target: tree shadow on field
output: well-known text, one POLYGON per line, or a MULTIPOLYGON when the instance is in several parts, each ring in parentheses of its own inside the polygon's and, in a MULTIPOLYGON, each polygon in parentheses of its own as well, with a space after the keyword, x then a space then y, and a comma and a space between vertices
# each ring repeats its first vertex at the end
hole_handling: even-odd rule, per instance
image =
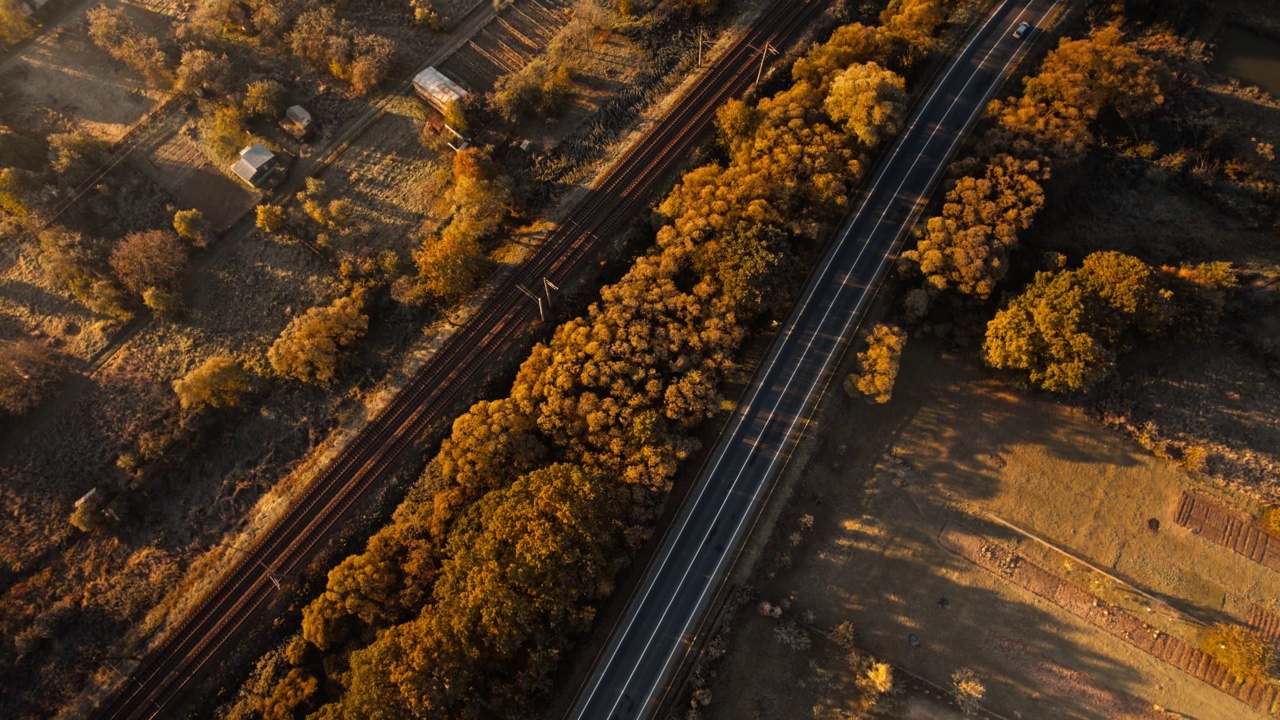
MULTIPOLYGON (((1119 443, 1102 444, 1059 406, 991 380, 926 341, 909 342, 891 403, 875 407, 832 390, 822 411, 823 434, 797 492, 755 570, 762 597, 774 602, 790 601, 793 617, 810 610, 815 628, 827 630, 848 619, 857 627, 859 647, 945 688, 960 667, 974 667, 988 685, 988 705, 1011 717, 1113 717, 1106 706, 1089 707, 1090 698, 1107 697, 1065 681, 1048 686, 1015 655, 1033 651, 1105 688, 1140 695, 1151 683, 1129 659, 1136 651, 1114 637, 943 547, 937 536, 951 522, 997 539, 1022 541, 1008 529, 957 509, 1007 493, 1001 452, 1014 445, 1058 463, 1130 466, 1140 460, 1119 443), (811 532, 796 517, 812 517, 811 532), (901 448, 910 463, 895 454, 901 448)), ((721 688, 754 688, 727 702, 742 708, 717 717, 750 717, 754 705, 764 696, 786 697, 789 707, 812 707, 819 699, 809 667, 773 638, 771 627, 740 631, 740 650, 750 641, 753 658, 730 660, 721 688)), ((746 624, 776 622, 753 616, 746 624)))
MULTIPOLYGON (((1018 391, 965 360, 953 357, 924 341, 909 342, 891 406, 902 403, 892 437, 877 449, 881 453, 900 443, 912 454, 914 468, 962 498, 975 501, 990 498, 1007 479, 1003 473, 1009 448, 1031 448, 1052 462, 1129 468, 1143 461, 1137 450, 1117 443, 1100 443, 1095 429, 1080 418, 1074 418, 1059 404, 1030 392, 1018 391)), ((874 408, 858 412, 895 413, 874 408)), ((871 422, 880 424, 873 414, 871 422)))
MULTIPOLYGON (((788 602, 790 618, 812 613, 811 626, 824 632, 847 620, 856 627, 858 647, 891 664, 947 689, 953 672, 965 666, 975 669, 989 690, 985 704, 1011 717, 1087 718, 1105 716, 1106 709, 1081 710, 1081 700, 1067 687, 1046 687, 991 637, 995 632, 1106 685, 1129 691, 1144 684, 1141 674, 1105 652, 1104 642, 1121 642, 1087 629, 1080 631, 1069 616, 938 545, 939 524, 954 517, 950 510, 931 501, 931 494, 887 484, 863 506, 861 519, 846 513, 848 496, 862 491, 851 476, 845 499, 833 497, 846 491, 827 492, 821 507, 801 501, 799 512, 818 510, 812 533, 801 546, 788 549, 797 564, 760 583, 760 596, 775 603, 788 602)), ((713 717, 752 717, 746 709, 769 695, 786 699, 785 706, 856 710, 854 677, 845 671, 840 687, 824 690, 814 682, 812 665, 771 637, 776 621, 750 614, 735 639, 717 697, 742 709, 713 717)), ((822 653, 829 641, 815 633, 813 653, 822 653)), ((777 545, 793 542, 780 531, 777 545)), ((838 667, 839 659, 825 662, 826 667, 838 667)))
MULTIPOLYGON (((79 304, 65 296, 54 293, 39 285, 23 280, 8 278, 0 278, 0 296, 21 307, 33 315, 52 316, 68 316, 80 320, 82 324, 92 318, 91 314, 79 304)), ((10 323, 20 328, 22 322, 0 314, 0 332, 2 337, 10 337, 10 323)))

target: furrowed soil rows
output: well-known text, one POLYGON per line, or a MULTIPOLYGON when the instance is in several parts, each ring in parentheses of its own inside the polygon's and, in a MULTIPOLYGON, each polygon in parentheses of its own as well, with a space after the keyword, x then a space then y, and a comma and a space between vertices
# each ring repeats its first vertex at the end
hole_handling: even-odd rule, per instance
POLYGON ((1280 644, 1280 616, 1261 606, 1254 604, 1251 609, 1249 620, 1249 625, 1265 639, 1273 644, 1280 644))
POLYGON ((997 575, 1059 606, 1104 631, 1176 667, 1254 708, 1280 718, 1280 687, 1268 682, 1240 681, 1223 665, 1199 649, 1180 639, 1163 632, 1125 611, 1098 598, 1086 590, 1042 568, 982 535, 953 524, 947 524, 937 538, 944 548, 997 575))
POLYGON ((471 91, 478 94, 489 92, 502 75, 519 70, 529 63, 563 25, 569 20, 568 3, 533 0, 518 0, 497 16, 470 41, 442 64, 441 70, 448 76, 459 81, 471 91))
POLYGON ((1280 571, 1280 539, 1270 534, 1255 522, 1239 517, 1206 497, 1192 492, 1184 492, 1180 501, 1175 518, 1176 522, 1209 541, 1223 546, 1273 570, 1280 571))

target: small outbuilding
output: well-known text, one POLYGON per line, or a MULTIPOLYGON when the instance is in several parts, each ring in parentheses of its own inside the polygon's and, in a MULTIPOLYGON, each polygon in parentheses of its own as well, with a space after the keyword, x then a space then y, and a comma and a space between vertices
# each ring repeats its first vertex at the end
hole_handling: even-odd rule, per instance
POLYGON ((239 159, 232 165, 232 171, 245 182, 251 186, 257 188, 264 187, 275 169, 279 166, 277 158, 271 151, 261 144, 255 144, 242 149, 239 154, 239 159))
POLYGON ((289 132, 299 138, 304 138, 311 132, 313 120, 311 115, 306 109, 299 105, 290 106, 286 111, 285 125, 289 132))
POLYGON ((464 88, 433 67, 427 67, 414 77, 413 86, 417 94, 442 113, 452 103, 461 103, 465 101, 469 94, 464 88))

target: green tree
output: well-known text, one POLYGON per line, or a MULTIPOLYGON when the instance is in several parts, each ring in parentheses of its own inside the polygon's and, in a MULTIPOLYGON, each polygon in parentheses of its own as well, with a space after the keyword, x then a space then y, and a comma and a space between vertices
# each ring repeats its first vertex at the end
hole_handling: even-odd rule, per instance
POLYGON ((1086 39, 1064 39, 1046 58, 1037 74, 1026 79, 1021 99, 992 103, 991 111, 1003 128, 1017 136, 1029 137, 1038 148, 1065 157, 1081 152, 1093 142, 1092 127, 1103 110, 1112 109, 1122 118, 1130 119, 1163 102, 1158 65, 1124 42, 1123 32, 1114 24, 1095 29, 1086 39))
POLYGON ((211 233, 211 229, 202 212, 197 209, 189 209, 176 211, 173 218, 173 228, 179 237, 188 241, 198 247, 204 247, 208 242, 211 233))
POLYGON ((421 291, 434 298, 445 301, 456 301, 475 289, 483 262, 483 253, 474 236, 454 231, 445 235, 426 238, 414 254, 414 259, 418 272, 418 281, 421 291))
POLYGON ((277 205, 264 203, 256 208, 256 226, 269 235, 279 235, 287 230, 287 218, 284 207, 277 205))
POLYGON ((30 211, 27 198, 28 188, 31 184, 20 169, 11 167, 2 167, 0 171, 0 209, 12 216, 19 218, 27 216, 30 211))
POLYGON ((208 50, 198 48, 183 52, 176 74, 175 88, 184 92, 194 92, 205 89, 224 94, 228 89, 232 71, 230 62, 225 54, 220 55, 208 50))
POLYGON ((271 119, 280 116, 283 111, 285 92, 284 88, 279 82, 268 79, 251 81, 247 85, 241 107, 245 115, 254 117, 271 119))
POLYGON ((0 0, 0 46, 13 45, 31 33, 33 26, 24 13, 20 9, 18 0, 0 0))
POLYGON ((901 355, 907 341, 907 334, 898 327, 880 324, 874 327, 867 339, 867 350, 858 354, 857 358, 859 370, 845 379, 845 390, 851 396, 861 394, 879 404, 887 403, 891 399, 893 389, 899 369, 901 355))
POLYGON ((306 710, 317 695, 319 688, 319 681, 301 668, 294 667, 275 685, 271 694, 261 702, 262 720, 293 720, 306 710))
POLYGON ((100 5, 87 11, 85 15, 91 40, 114 58, 147 78, 150 83, 156 86, 166 85, 170 80, 170 59, 162 49, 157 38, 144 33, 132 23, 123 7, 112 9, 100 5))
POLYGON ((1027 229, 1044 202, 1044 193, 1038 181, 1046 176, 1037 161, 1021 161, 1007 155, 1000 155, 989 163, 982 177, 968 176, 961 178, 949 192, 941 214, 928 220, 915 248, 901 253, 903 262, 918 267, 929 286, 939 290, 954 289, 963 294, 986 299, 1007 274, 1009 253, 1017 245, 1019 233, 1027 229))
POLYGON ((242 397, 252 389, 249 374, 240 361, 228 355, 218 354, 210 357, 187 373, 184 377, 174 382, 173 387, 183 409, 190 412, 198 412, 207 407, 216 408, 232 407, 238 404, 242 397))
POLYGON ((281 375, 316 384, 330 384, 335 377, 342 351, 354 344, 367 331, 368 318, 362 311, 362 302, 358 297, 348 296, 338 299, 328 306, 312 308, 292 321, 284 330, 268 351, 268 359, 274 369, 281 375))
POLYGON ((1033 383, 1053 392, 1087 391, 1105 377, 1113 367, 1124 334, 1135 329, 1151 337, 1162 333, 1176 318, 1173 297, 1152 269, 1137 259, 1117 252, 1098 252, 1087 257, 1080 269, 1038 273, 1033 283, 989 322, 983 351, 987 362, 993 367, 1026 371, 1033 383))
POLYGON ((229 162, 235 159, 240 151, 253 141, 253 136, 245 129, 243 117, 239 108, 232 104, 226 104, 216 107, 211 115, 202 118, 203 137, 216 154, 229 162))
POLYGON ((526 706, 532 696, 544 691, 559 654, 588 626, 595 613, 592 603, 600 598, 623 562, 618 553, 624 535, 618 518, 627 516, 627 494, 578 466, 558 464, 525 475, 508 488, 488 493, 467 515, 450 537, 448 558, 435 589, 435 604, 426 606, 420 618, 385 630, 371 646, 352 654, 350 684, 337 717, 391 717, 398 714, 476 718, 501 716, 506 708, 526 706))
POLYGON ((1077 280, 1076 274, 1071 272, 1047 273, 1041 272, 1022 294, 1015 298, 988 324, 984 346, 984 356, 988 364, 996 368, 1021 370, 1028 373, 1032 382, 1047 390, 1058 392, 1088 390, 1109 373, 1115 359, 1111 345, 1116 331, 1108 323, 1099 298, 1077 280))
POLYGON ((826 43, 815 44, 802 58, 797 60, 792 69, 792 76, 796 83, 803 83, 823 91, 841 71, 856 63, 863 63, 884 58, 888 53, 889 39, 881 28, 855 23, 838 27, 826 43))
POLYGON ((450 100, 445 106, 442 114, 445 123, 459 133, 467 132, 469 124, 467 120, 466 113, 462 103, 456 100, 450 100))
POLYGON ((832 119, 844 123, 845 128, 867 146, 875 146, 883 139, 898 132, 906 100, 903 79, 892 71, 882 68, 874 62, 853 64, 834 78, 824 106, 832 119))
POLYGON ((540 56, 523 67, 500 77, 488 99, 491 108, 509 122, 516 122, 527 115, 546 119, 557 116, 561 112, 573 89, 572 73, 569 67, 547 56, 540 56))
POLYGON ((56 133, 48 136, 49 154, 49 166, 56 173, 72 183, 77 183, 88 177, 105 159, 107 148, 107 143, 81 130, 68 133, 56 133))
POLYGON ((906 45, 906 59, 909 64, 919 57, 933 50, 937 43, 938 29, 946 18, 946 10, 940 0, 892 0, 887 9, 882 12, 880 18, 884 31, 906 45))

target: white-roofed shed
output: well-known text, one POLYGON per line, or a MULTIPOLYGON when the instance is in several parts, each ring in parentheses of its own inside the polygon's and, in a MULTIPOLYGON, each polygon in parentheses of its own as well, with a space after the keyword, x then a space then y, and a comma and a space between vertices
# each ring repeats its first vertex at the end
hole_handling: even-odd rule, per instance
POLYGON ((261 144, 253 144, 241 150, 239 159, 232 165, 232 171, 248 184, 254 187, 259 187, 277 165, 275 154, 261 144))
POLYGON ((446 76, 434 67, 427 67, 416 75, 413 81, 414 90, 422 97, 438 109, 442 111, 452 102, 462 103, 467 98, 468 92, 457 83, 446 76))

